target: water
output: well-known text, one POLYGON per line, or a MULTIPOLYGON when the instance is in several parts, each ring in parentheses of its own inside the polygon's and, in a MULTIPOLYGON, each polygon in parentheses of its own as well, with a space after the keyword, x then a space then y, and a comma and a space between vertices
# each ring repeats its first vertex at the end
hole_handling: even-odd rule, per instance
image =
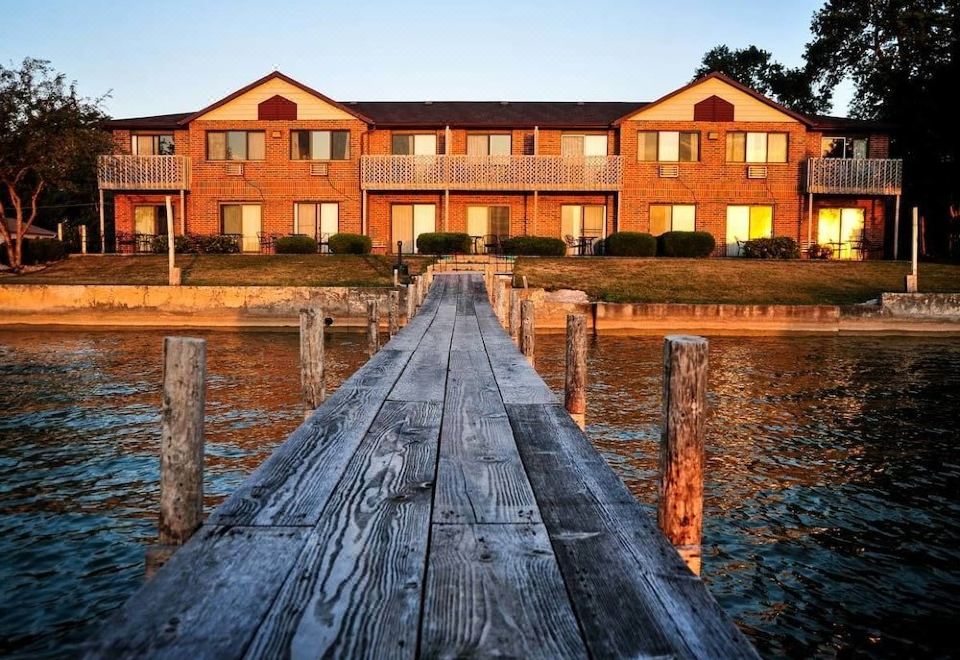
MULTIPOLYGON (((715 597, 767 657, 938 657, 954 653, 950 625, 959 620, 960 461, 956 457, 960 436, 960 341, 944 339, 819 337, 755 337, 712 339, 704 562, 703 573, 715 597)), ((0 653, 35 657, 64 655, 142 583, 144 546, 156 538, 158 416, 161 332, 0 332, 0 585, 0 653)), ((297 425, 300 416, 296 334, 288 333, 192 333, 208 340, 207 505, 216 505, 297 425)), ((660 398, 660 339, 603 337, 591 343, 587 433, 640 500, 653 511, 660 398)), ((333 334, 327 355, 331 380, 338 383, 364 361, 362 336, 333 334)), ((538 336, 538 367, 553 387, 562 388, 562 336, 538 336)))

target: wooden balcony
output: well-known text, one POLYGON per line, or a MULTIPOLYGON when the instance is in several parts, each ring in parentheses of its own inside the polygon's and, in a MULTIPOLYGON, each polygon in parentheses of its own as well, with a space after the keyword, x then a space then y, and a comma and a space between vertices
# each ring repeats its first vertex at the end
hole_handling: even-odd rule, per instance
POLYGON ((186 190, 190 188, 191 163, 189 157, 173 155, 105 155, 98 158, 98 184, 101 189, 110 190, 186 190))
POLYGON ((807 161, 807 192, 821 194, 897 195, 901 194, 902 184, 902 159, 862 159, 812 158, 807 161))
POLYGON ((619 190, 621 184, 620 156, 573 157, 553 156, 485 156, 452 155, 420 156, 368 155, 361 158, 361 187, 366 190, 472 190, 495 191, 601 191, 619 190))

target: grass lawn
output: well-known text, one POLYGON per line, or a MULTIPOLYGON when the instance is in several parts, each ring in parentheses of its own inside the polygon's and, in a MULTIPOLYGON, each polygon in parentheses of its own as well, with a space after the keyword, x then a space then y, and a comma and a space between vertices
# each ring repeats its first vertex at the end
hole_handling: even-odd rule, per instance
MULTIPOLYGON (((176 264, 182 269, 183 284, 209 286, 219 285, 306 286, 389 286, 392 282, 392 273, 396 257, 377 255, 312 255, 178 255, 176 264)), ((7 274, 0 276, 0 284, 152 284, 163 285, 167 283, 167 257, 162 255, 128 256, 74 256, 43 270, 18 276, 7 274)), ((404 259, 413 275, 417 273, 433 260, 413 257, 404 259)))
MULTIPOLYGON (((908 262, 875 261, 857 262, 796 260, 792 261, 755 260, 725 258, 691 259, 606 258, 519 258, 515 268, 515 275, 527 275, 529 286, 553 290, 566 288, 584 290, 592 300, 614 302, 763 304, 854 304, 877 298, 881 292, 904 291, 904 276, 911 270, 908 262)), ((960 265, 921 263, 919 267, 919 287, 921 292, 960 292, 960 265)))

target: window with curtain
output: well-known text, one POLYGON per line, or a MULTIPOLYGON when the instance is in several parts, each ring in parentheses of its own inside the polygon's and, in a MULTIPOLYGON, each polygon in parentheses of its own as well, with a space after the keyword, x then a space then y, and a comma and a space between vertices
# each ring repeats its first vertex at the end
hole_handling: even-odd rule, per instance
POLYGON ((563 134, 561 137, 561 154, 564 156, 607 156, 607 135, 575 134, 563 134))
POLYGON ((132 153, 135 155, 174 155, 175 151, 174 144, 174 136, 171 134, 159 134, 155 135, 132 135, 132 153))
POLYGON ((650 234, 657 236, 669 231, 695 231, 696 205, 650 204, 650 234))
POLYGON ((134 207, 134 232, 138 234, 151 235, 167 235, 167 218, 165 205, 138 205, 134 207))
POLYGON ((436 134, 431 133, 429 134, 396 134, 392 135, 392 153, 395 155, 437 155, 437 138, 436 134))
POLYGON ((511 135, 507 134, 471 134, 467 136, 467 155, 510 155, 511 151, 511 135))
POLYGON ((859 138, 841 136, 821 137, 821 157, 826 158, 849 158, 860 159, 867 158, 868 152, 868 138, 863 137, 859 138))
POLYGON ((265 160, 265 133, 261 131, 207 131, 207 160, 265 160))
POLYGON ((596 238, 603 238, 606 208, 601 205, 561 205, 561 237, 571 236, 578 239, 585 236, 596 238))
POLYGON ((699 132, 661 131, 639 131, 638 136, 638 160, 643 161, 680 162, 694 162, 699 161, 699 132))
POLYGON ((741 242, 758 238, 767 238, 772 236, 773 207, 768 205, 732 205, 727 207, 726 232, 727 256, 741 256, 741 242))
POLYGON ((494 235, 503 237, 510 236, 510 208, 506 206, 468 206, 467 211, 467 233, 473 236, 481 236, 494 235))
POLYGON ((350 159, 349 148, 350 131, 314 131, 296 130, 291 132, 291 160, 346 160, 350 159))
POLYGON ((747 132, 727 132, 726 137, 726 161, 731 162, 762 163, 785 163, 788 159, 788 133, 747 132))
POLYGON ((339 232, 339 204, 334 202, 323 202, 295 203, 294 208, 294 233, 303 234, 316 239, 321 242, 325 241, 331 236, 339 232))

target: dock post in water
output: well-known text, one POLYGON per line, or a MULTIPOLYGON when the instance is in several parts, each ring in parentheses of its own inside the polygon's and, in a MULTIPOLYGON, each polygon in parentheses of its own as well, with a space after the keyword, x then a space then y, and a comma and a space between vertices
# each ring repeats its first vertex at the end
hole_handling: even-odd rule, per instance
POLYGON ((534 305, 533 301, 525 300, 521 304, 521 322, 520 351, 528 360, 532 364, 534 360, 534 338, 535 328, 534 305))
POLYGON ((586 324, 584 315, 572 314, 567 316, 566 333, 565 395, 564 400, 565 408, 581 429, 585 427, 586 391, 587 370, 586 365, 586 324))
POLYGON ((518 290, 511 288, 510 294, 509 317, 509 334, 515 343, 519 343, 521 321, 520 316, 520 295, 518 290))
POLYGON ((406 319, 405 323, 409 324, 415 313, 415 285, 412 283, 408 283, 405 290, 406 292, 406 319))
POLYGON ((706 393, 708 366, 708 341, 701 336, 666 336, 664 344, 663 399, 663 415, 661 437, 658 524, 669 541, 673 544, 692 572, 699 575, 701 558, 700 553, 703 514, 704 444, 706 413, 706 393))
POLYGON ((497 316, 502 326, 506 327, 508 323, 509 308, 508 310, 509 293, 506 284, 509 277, 501 275, 497 277, 496 285, 497 293, 497 316))
POLYGON ((379 312, 377 300, 370 300, 367 302, 368 330, 368 353, 371 357, 377 353, 379 349, 379 312))
POLYGON ((301 389, 305 420, 323 403, 325 396, 324 337, 324 328, 323 315, 315 309, 300 309, 300 351, 301 389))
POLYGON ((186 542, 202 523, 203 515, 204 429, 206 358, 206 341, 199 339, 180 337, 165 337, 163 353, 163 381, 160 452, 160 504, 158 528, 159 544, 148 549, 146 559, 146 578, 150 578, 172 555, 176 548, 186 542))
POLYGON ((391 338, 396 335, 399 330, 399 291, 393 289, 389 294, 388 325, 388 329, 389 337, 391 338))

